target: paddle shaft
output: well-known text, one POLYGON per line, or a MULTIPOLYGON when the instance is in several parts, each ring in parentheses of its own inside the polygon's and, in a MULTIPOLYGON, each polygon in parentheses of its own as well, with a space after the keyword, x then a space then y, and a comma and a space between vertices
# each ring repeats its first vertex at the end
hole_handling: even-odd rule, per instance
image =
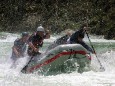
POLYGON ((26 70, 28 66, 29 62, 30 63, 34 56, 32 56, 26 65, 25 65, 21 71, 24 70, 26 70))
POLYGON ((91 46, 93 50, 98 61, 101 67, 103 67, 99 59, 98 58, 93 45, 92 44, 92 43, 87 32, 86 33, 86 29, 85 31, 87 36, 91 46))
POLYGON ((35 56, 40 54, 42 53, 36 52, 30 59, 26 65, 24 66, 26 67, 22 67, 24 68, 20 71, 25 70, 26 70, 28 66, 32 60, 35 56))

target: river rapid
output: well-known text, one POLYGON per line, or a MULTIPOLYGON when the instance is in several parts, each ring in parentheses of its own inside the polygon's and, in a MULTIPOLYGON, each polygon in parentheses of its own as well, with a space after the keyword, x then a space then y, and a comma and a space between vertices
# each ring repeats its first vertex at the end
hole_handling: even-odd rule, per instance
MULTIPOLYGON (((24 74, 19 71, 21 67, 20 65, 17 69, 10 69, 11 62, 10 59, 11 54, 12 50, 13 43, 16 38, 19 37, 19 34, 3 33, 1 33, 0 36, 0 86, 115 86, 115 40, 108 40, 104 39, 101 37, 90 36, 93 44, 97 53, 97 57, 98 57, 101 63, 105 69, 104 73, 99 70, 100 66, 95 56, 92 59, 92 68, 94 68, 95 69, 81 74, 76 71, 74 71, 70 73, 64 73, 55 75, 51 75, 47 76, 35 74, 24 74)), ((44 40, 44 45, 41 51, 44 51, 50 43, 51 43, 59 36, 51 36, 51 38, 46 40, 44 40)), ((21 58, 20 60, 20 64, 24 63, 24 59, 21 58)), ((87 36, 84 40, 88 43, 88 41, 87 36)))

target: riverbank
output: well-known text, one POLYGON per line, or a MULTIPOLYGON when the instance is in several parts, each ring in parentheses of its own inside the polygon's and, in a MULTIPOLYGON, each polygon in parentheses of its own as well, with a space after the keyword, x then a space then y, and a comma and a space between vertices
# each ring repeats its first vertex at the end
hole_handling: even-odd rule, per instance
POLYGON ((35 31, 38 26, 38 25, 42 24, 45 28, 49 29, 52 33, 59 33, 64 30, 69 29, 75 30, 78 29, 81 24, 83 24, 83 22, 87 21, 89 27, 90 27, 93 29, 89 32, 92 34, 100 35, 104 35, 104 38, 109 39, 115 39, 115 33, 114 35, 115 30, 115 26, 114 22, 115 18, 114 4, 114 0, 92 0, 36 0, 30 1, 32 0, 27 1, 23 0, 20 1, 20 0, 15 1, 15 2, 12 0, 8 2, 4 0, 0 1, 1 10, 0 11, 0 31, 16 32, 29 31, 35 31))

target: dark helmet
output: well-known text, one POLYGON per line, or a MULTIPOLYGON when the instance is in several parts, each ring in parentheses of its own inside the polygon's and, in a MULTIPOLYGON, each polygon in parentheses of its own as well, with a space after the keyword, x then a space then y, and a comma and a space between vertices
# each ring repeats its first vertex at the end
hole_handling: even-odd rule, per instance
POLYGON ((27 32, 22 32, 22 37, 27 36, 29 36, 29 33, 27 32))

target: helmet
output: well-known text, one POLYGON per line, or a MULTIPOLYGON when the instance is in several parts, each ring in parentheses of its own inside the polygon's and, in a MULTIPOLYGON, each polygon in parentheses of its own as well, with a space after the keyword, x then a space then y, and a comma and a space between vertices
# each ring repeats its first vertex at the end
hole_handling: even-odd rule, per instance
POLYGON ((22 32, 22 37, 27 36, 29 36, 29 33, 27 32, 22 32))
POLYGON ((40 25, 37 29, 37 31, 45 32, 44 28, 41 26, 40 25))

